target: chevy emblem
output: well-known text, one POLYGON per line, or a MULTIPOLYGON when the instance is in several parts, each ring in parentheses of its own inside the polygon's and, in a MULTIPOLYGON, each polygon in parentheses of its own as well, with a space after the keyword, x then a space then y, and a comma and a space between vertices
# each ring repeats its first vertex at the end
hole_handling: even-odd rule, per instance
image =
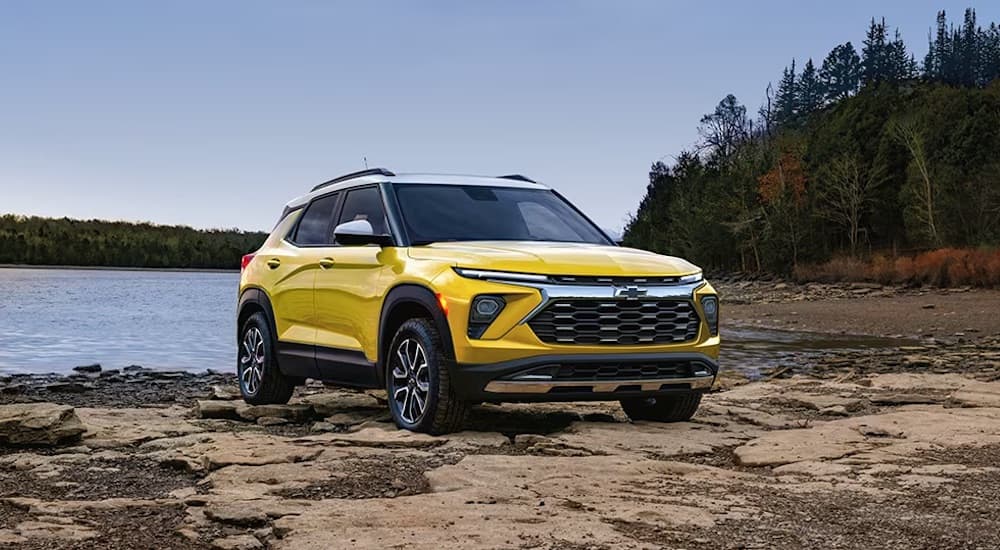
POLYGON ((640 297, 647 295, 647 289, 636 287, 638 286, 628 286, 624 288, 618 288, 615 295, 618 297, 623 297, 630 300, 638 299, 640 297))

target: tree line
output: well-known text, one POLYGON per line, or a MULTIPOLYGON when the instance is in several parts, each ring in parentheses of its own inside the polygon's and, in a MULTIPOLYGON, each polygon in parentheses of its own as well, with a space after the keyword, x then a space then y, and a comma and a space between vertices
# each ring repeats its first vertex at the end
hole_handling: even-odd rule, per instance
POLYGON ((884 19, 872 20, 860 52, 848 41, 833 48, 818 68, 810 58, 799 71, 795 60, 785 68, 776 88, 768 84, 760 109, 753 115, 731 94, 701 119, 698 147, 679 153, 673 163, 653 162, 646 194, 626 225, 625 244, 690 258, 711 269, 790 272, 803 263, 821 262, 836 256, 864 257, 878 251, 904 252, 947 247, 997 246, 1000 242, 1000 32, 996 23, 984 27, 977 23, 975 11, 968 9, 960 26, 949 24, 945 12, 940 12, 930 35, 928 55, 918 64, 897 30, 891 31, 884 19))
POLYGON ((116 222, 92 220, 57 219, 11 215, 2 215, 0 219, 0 264, 54 265, 164 268, 239 269, 241 255, 259 248, 267 237, 266 233, 235 230, 198 230, 184 226, 164 226, 145 223, 116 222))

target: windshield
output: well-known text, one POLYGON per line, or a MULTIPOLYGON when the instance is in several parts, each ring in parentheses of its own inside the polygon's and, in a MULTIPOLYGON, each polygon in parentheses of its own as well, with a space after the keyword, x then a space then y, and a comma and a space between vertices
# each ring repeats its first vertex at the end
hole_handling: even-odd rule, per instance
POLYGON ((606 245, 611 244, 604 234, 562 198, 550 190, 498 187, 419 184, 395 185, 403 221, 412 244, 419 245, 445 241, 501 240, 574 242, 606 245))

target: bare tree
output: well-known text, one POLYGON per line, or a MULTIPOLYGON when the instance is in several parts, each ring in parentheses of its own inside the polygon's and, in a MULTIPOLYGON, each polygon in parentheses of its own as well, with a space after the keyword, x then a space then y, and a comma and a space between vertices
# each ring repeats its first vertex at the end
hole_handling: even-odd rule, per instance
POLYGON ((931 179, 924 144, 923 130, 912 120, 903 121, 898 119, 892 124, 891 129, 893 133, 906 147, 911 155, 920 179, 919 184, 915 186, 915 193, 917 200, 915 211, 919 221, 924 228, 931 243, 935 245, 940 245, 941 241, 935 221, 935 202, 936 189, 931 179))
POLYGON ((882 164, 872 167, 866 167, 856 154, 843 154, 832 161, 822 172, 821 179, 824 183, 819 195, 828 208, 821 210, 824 216, 843 226, 847 231, 852 256, 856 255, 862 220, 874 204, 874 193, 886 178, 882 164))
POLYGON ((772 103, 773 103, 774 92, 772 84, 769 83, 765 91, 765 99, 758 111, 758 115, 760 119, 762 128, 763 136, 772 137, 772 123, 774 119, 774 111, 772 103))
POLYGON ((720 101, 713 112, 702 117, 699 132, 704 140, 703 148, 709 149, 724 161, 730 158, 740 144, 746 140, 749 134, 749 120, 747 116, 746 109, 731 93, 720 101))

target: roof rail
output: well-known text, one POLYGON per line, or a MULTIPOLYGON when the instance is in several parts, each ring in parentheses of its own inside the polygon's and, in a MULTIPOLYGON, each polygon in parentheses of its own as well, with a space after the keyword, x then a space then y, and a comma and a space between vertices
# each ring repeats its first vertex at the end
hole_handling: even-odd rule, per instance
POLYGON ((499 176, 499 179, 506 179, 519 181, 531 183, 537 183, 536 181, 526 177, 520 174, 511 174, 507 175, 499 176))
POLYGON ((311 189, 315 191, 333 184, 365 176, 374 175, 379 175, 389 177, 396 176, 393 172, 383 168, 376 168, 372 169, 368 169, 343 175, 320 184, 311 189))

